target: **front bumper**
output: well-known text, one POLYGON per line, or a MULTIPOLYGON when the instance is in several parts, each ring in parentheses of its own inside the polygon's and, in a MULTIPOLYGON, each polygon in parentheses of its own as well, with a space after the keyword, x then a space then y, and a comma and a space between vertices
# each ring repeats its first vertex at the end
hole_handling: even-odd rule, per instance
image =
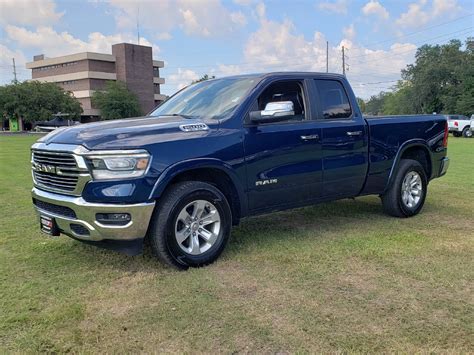
POLYGON ((116 204, 90 203, 86 201, 81 197, 61 195, 33 188, 32 195, 38 215, 45 215, 54 218, 60 232, 79 240, 88 241, 116 240, 125 241, 133 240, 145 237, 155 204, 155 202, 151 202, 135 204, 116 204), (104 225, 96 220, 96 213, 129 213, 132 219, 125 225, 104 225))
POLYGON ((448 157, 444 157, 441 161, 440 169, 439 174, 439 176, 441 176, 445 175, 449 166, 450 160, 448 157))

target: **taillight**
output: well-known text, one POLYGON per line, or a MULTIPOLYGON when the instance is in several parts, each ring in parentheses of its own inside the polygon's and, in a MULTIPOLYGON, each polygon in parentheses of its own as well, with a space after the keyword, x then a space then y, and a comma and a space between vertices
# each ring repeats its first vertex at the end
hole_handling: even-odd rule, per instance
MULTIPOLYGON (((446 120, 444 135, 443 140, 443 147, 447 148, 448 142, 448 136, 449 132, 448 123, 446 120)), ((454 123, 457 125, 457 122, 454 123)))
POLYGON ((458 122, 456 121, 454 121, 454 126, 457 127, 458 127, 458 122))

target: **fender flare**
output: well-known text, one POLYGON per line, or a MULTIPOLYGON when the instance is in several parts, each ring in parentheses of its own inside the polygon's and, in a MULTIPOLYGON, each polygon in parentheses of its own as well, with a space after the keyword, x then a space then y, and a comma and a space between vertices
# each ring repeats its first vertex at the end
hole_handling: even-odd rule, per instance
POLYGON ((241 182, 234 169, 227 163, 221 160, 213 158, 199 158, 197 159, 193 159, 181 161, 174 164, 165 169, 160 175, 154 185, 149 197, 149 200, 155 200, 159 198, 173 179, 180 174, 197 169, 209 168, 212 169, 218 169, 227 175, 232 182, 238 195, 240 203, 240 211, 241 217, 245 216, 247 212, 247 196, 241 182))
MULTIPOLYGON (((399 148, 395 156, 389 175, 388 180, 383 193, 385 193, 390 186, 393 181, 396 172, 399 166, 401 158, 404 152, 411 148, 416 147, 420 147, 428 153, 429 163, 432 167, 433 159, 432 154, 430 149, 428 145, 425 140, 419 139, 413 139, 403 143, 399 148)), ((428 176, 428 182, 431 178, 431 176, 428 176)))

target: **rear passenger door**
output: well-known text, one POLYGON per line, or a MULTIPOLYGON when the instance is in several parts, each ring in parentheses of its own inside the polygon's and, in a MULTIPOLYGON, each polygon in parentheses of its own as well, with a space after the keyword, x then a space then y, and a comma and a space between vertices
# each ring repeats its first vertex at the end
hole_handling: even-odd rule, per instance
POLYGON ((365 181, 368 167, 368 133, 365 121, 356 109, 351 106, 348 93, 342 81, 329 79, 315 79, 314 83, 318 97, 319 105, 319 118, 321 123, 322 135, 323 177, 322 197, 349 197, 356 196, 361 190, 365 181))

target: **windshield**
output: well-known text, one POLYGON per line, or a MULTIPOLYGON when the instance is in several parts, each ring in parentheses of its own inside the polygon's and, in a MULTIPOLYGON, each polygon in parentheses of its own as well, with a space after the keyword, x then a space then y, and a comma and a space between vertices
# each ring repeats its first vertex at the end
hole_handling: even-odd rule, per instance
POLYGON ((152 116, 179 115, 185 118, 192 118, 203 117, 217 119, 221 119, 230 115, 240 103, 245 95, 255 84, 257 80, 256 78, 226 78, 206 81, 191 85, 175 95, 154 110, 150 115, 152 116))

